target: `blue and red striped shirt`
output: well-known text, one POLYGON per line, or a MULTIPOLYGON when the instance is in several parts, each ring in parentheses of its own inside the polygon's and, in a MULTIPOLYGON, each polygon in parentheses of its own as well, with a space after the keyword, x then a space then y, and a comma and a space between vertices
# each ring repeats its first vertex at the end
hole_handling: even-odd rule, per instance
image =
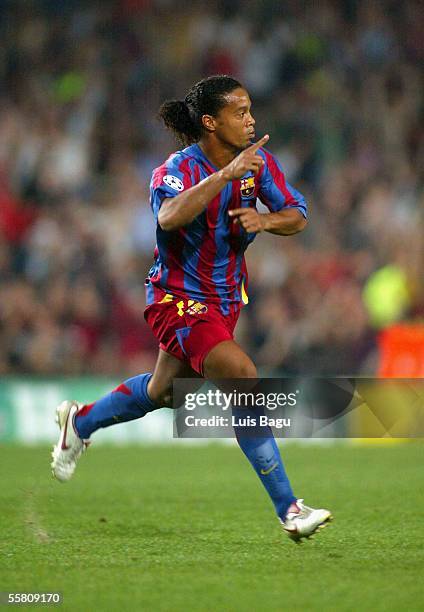
MULTIPOLYGON (((281 166, 274 156, 262 147, 258 152, 265 162, 258 174, 248 173, 241 179, 230 182, 189 225, 174 231, 164 231, 158 223, 156 232, 157 242, 154 255, 155 261, 146 279, 147 305, 163 298, 163 291, 177 297, 188 298, 204 303, 218 303, 223 314, 228 314, 240 308, 247 300, 247 273, 244 252, 255 237, 256 233, 248 233, 228 215, 228 210, 244 207, 256 207, 256 198, 260 199, 272 213, 288 207, 296 208, 307 218, 307 205, 303 196, 286 182, 281 166)), ((150 187, 150 203, 157 222, 160 206, 165 198, 172 198, 206 178, 218 170, 205 156, 198 144, 194 144, 171 155, 164 164, 154 170, 150 187)))

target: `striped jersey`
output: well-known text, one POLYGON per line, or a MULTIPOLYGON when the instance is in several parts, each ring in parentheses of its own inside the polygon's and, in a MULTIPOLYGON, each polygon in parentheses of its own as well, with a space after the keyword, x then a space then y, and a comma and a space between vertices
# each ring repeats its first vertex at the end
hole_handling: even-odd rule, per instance
POLYGON ((256 176, 251 171, 240 179, 229 182, 226 186, 189 225, 174 231, 164 231, 157 222, 160 206, 165 198, 172 198, 206 178, 218 170, 206 157, 197 143, 173 154, 160 166, 153 171, 150 187, 150 202, 157 225, 156 233, 157 243, 154 254, 154 263, 146 280, 147 304, 151 304, 162 298, 164 291, 172 296, 195 300, 199 302, 219 304, 221 312, 225 315, 238 309, 247 302, 247 272, 244 254, 247 247, 255 239, 256 233, 248 233, 228 215, 228 210, 245 207, 256 207, 257 197, 273 213, 288 207, 296 208, 307 218, 307 207, 304 197, 286 182, 281 166, 275 157, 263 147, 257 152, 266 161, 256 176))

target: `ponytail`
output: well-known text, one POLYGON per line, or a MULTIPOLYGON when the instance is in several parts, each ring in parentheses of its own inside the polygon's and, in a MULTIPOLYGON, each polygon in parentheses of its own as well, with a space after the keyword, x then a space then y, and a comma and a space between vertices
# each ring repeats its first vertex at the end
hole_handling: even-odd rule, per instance
POLYGON ((185 101, 181 100, 168 100, 163 103, 159 110, 159 116, 164 122, 165 126, 173 131, 181 145, 186 146, 198 141, 200 137, 200 128, 196 125, 191 116, 189 108, 185 101))

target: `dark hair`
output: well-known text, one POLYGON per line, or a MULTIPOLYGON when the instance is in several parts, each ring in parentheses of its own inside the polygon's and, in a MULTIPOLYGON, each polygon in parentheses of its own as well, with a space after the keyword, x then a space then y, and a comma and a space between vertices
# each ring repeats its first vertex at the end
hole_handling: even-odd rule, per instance
POLYGON ((166 127, 173 131, 177 139, 184 147, 200 140, 203 131, 202 118, 204 114, 215 116, 226 104, 225 96, 233 90, 242 86, 236 79, 225 75, 209 76, 195 84, 189 91, 184 100, 169 100, 164 102, 159 109, 159 116, 164 122, 166 127))

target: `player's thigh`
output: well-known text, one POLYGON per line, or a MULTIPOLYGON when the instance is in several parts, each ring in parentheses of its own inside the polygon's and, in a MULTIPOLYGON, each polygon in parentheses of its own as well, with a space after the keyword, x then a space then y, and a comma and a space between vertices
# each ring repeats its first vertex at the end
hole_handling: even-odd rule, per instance
POLYGON ((203 362, 203 370, 205 377, 210 379, 219 378, 257 378, 257 371, 255 365, 251 359, 234 340, 226 340, 218 344, 210 350, 203 362))
POLYGON ((149 396, 153 401, 162 406, 172 407, 172 386, 174 378, 197 378, 199 375, 191 368, 189 364, 160 349, 152 377, 149 382, 148 389, 149 396))

